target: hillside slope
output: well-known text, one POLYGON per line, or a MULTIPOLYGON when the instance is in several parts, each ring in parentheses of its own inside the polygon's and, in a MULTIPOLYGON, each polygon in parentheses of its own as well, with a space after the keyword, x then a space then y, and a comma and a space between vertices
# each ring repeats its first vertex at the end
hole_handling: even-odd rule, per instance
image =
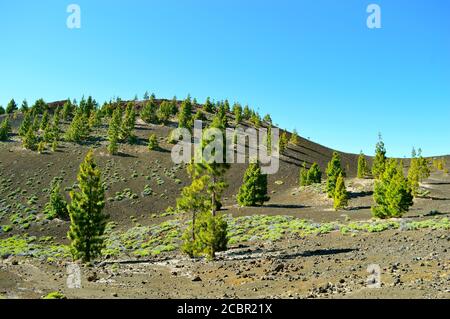
MULTIPOLYGON (((114 221, 118 222, 119 226, 126 228, 137 223, 144 224, 154 223, 164 219, 167 207, 174 206, 182 188, 190 182, 184 165, 175 165, 171 159, 171 144, 167 143, 167 137, 172 129, 177 126, 175 119, 166 126, 147 124, 138 119, 135 130, 138 140, 137 145, 121 144, 119 156, 112 156, 107 153, 107 127, 106 122, 99 128, 94 130, 89 141, 81 145, 62 141, 57 152, 47 151, 43 154, 23 149, 20 139, 17 135, 17 128, 21 121, 20 113, 12 122, 13 134, 8 142, 0 143, 0 173, 1 177, 0 198, 4 199, 1 204, 4 209, 0 215, 0 223, 8 224, 12 215, 17 216, 18 224, 30 226, 29 232, 40 232, 41 226, 26 222, 27 214, 30 210, 39 216, 49 196, 49 185, 54 177, 61 177, 66 197, 75 184, 79 165, 90 147, 94 149, 95 157, 102 171, 107 188, 107 199, 106 210, 114 221), (157 151, 150 151, 146 148, 149 134, 156 134, 159 140, 161 149, 157 151)), ((317 208, 308 209, 301 196, 296 196, 299 169, 304 161, 308 167, 317 161, 323 173, 334 150, 300 137, 298 145, 289 144, 286 151, 281 155, 279 172, 268 177, 268 189, 271 200, 262 208, 238 208, 235 199, 247 164, 233 164, 225 177, 230 186, 225 190, 223 201, 224 209, 235 215, 262 213, 271 214, 293 214, 307 217, 318 216, 327 220, 337 217, 339 213, 329 213, 326 198, 322 208, 322 216, 317 212, 317 208)), ((339 152, 349 177, 355 176, 357 167, 357 155, 339 152)), ((63 227, 47 227, 50 233, 56 232, 64 240, 68 222, 63 222, 63 227)), ((62 102, 50 103, 51 108, 58 106, 62 102)), ((61 128, 66 129, 69 123, 62 123, 61 128)), ((142 107, 142 102, 137 102, 137 108, 142 107)), ((228 114, 231 123, 234 115, 228 114)), ((158 105, 163 100, 157 100, 158 105)), ((58 222, 51 221, 51 225, 58 222)))

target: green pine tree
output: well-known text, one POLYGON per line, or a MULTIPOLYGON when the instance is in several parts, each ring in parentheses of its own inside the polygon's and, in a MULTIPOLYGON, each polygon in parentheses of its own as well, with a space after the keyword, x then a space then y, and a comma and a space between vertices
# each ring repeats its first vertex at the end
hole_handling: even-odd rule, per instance
POLYGON ((418 159, 416 158, 412 158, 410 164, 410 166, 408 172, 408 183, 411 190, 413 196, 416 197, 419 195, 420 178, 419 177, 419 166, 418 159))
POLYGON ((55 138, 55 129, 54 125, 50 125, 48 123, 44 130, 43 137, 43 141, 47 143, 48 143, 52 142, 55 138))
POLYGON ((214 260, 216 252, 224 251, 227 249, 228 237, 228 225, 225 219, 221 214, 214 216, 208 213, 204 213, 200 215, 199 223, 198 236, 199 240, 203 247, 203 252, 209 260, 214 260))
POLYGON ((191 258, 203 254, 204 246, 200 241, 197 236, 199 229, 199 225, 197 222, 198 216, 203 213, 209 214, 211 207, 211 201, 206 191, 209 180, 209 176, 205 175, 201 177, 193 179, 191 185, 184 187, 182 191, 181 197, 177 199, 177 209, 182 212, 189 214, 190 218, 190 222, 182 237, 183 242, 182 247, 182 251, 188 254, 191 258))
POLYGON ((358 162, 357 177, 360 178, 365 178, 368 174, 369 171, 366 158, 362 151, 361 151, 359 156, 358 158, 358 162))
POLYGON ((272 154, 272 127, 270 126, 267 127, 267 132, 266 139, 263 140, 263 145, 265 145, 267 149, 267 154, 270 155, 272 154))
POLYGON ((66 99, 68 100, 64 103, 62 113, 62 118, 64 121, 68 121, 73 115, 73 106, 71 101, 69 100, 71 99, 66 99))
POLYGON ((22 143, 24 147, 25 148, 33 151, 37 149, 38 138, 36 136, 32 127, 31 126, 28 130, 28 131, 22 139, 22 143))
POLYGON ((382 219, 394 217, 400 217, 409 210, 409 207, 413 205, 413 198, 411 189, 403 174, 403 168, 396 159, 389 159, 386 163, 385 169, 383 173, 375 183, 374 192, 374 196, 375 206, 372 207, 372 213, 374 217, 382 218, 382 219))
POLYGON ((57 139, 53 140, 53 141, 51 145, 51 148, 53 152, 56 152, 58 148, 58 140, 57 139))
POLYGON ((206 101, 204 105, 203 110, 207 113, 213 113, 214 107, 213 103, 211 103, 210 98, 211 97, 207 97, 206 101))
POLYGON ((45 206, 44 211, 45 217, 50 220, 56 218, 65 219, 68 217, 67 202, 61 194, 60 179, 56 178, 51 181, 51 191, 49 201, 45 206))
POLYGON ((44 141, 40 141, 37 146, 37 152, 40 154, 44 153, 46 148, 46 143, 44 141))
POLYGON ((175 95, 170 103, 171 109, 171 115, 173 116, 177 115, 178 111, 178 104, 176 96, 175 95))
POLYGON ((419 178, 420 182, 421 182, 426 179, 430 176, 431 170, 430 165, 431 165, 430 161, 422 156, 422 151, 419 147, 418 154, 418 158, 419 174, 419 178))
POLYGON ((336 182, 336 186, 334 194, 334 209, 337 210, 345 208, 348 204, 348 194, 346 189, 344 177, 343 176, 341 172, 338 177, 336 182))
MULTIPOLYGON (((259 128, 261 125, 261 119, 259 114, 255 112, 252 112, 252 115, 250 117, 250 121, 253 125, 255 128, 259 128)), ((280 140, 281 142, 281 137, 280 140)))
POLYGON ((233 107, 233 111, 235 118, 235 124, 236 126, 240 124, 242 122, 243 118, 243 111, 241 105, 237 103, 235 103, 233 107))
POLYGON ((224 108, 225 112, 228 112, 226 113, 230 112, 230 105, 228 100, 226 99, 224 102, 224 108))
POLYGON ((32 126, 33 130, 37 132, 39 130, 40 124, 39 116, 37 115, 36 114, 33 118, 32 126))
POLYGON ((376 148, 375 155, 372 166, 372 172, 373 176, 377 179, 380 178, 384 171, 386 162, 386 151, 384 143, 380 133, 378 143, 376 144, 376 148))
POLYGON ((6 108, 6 112, 7 114, 11 114, 15 112, 15 111, 19 109, 18 108, 16 103, 14 99, 11 99, 6 108))
POLYGON ((71 222, 68 237, 71 241, 70 248, 74 260, 80 259, 84 262, 89 262, 101 254, 101 251, 104 246, 104 234, 108 216, 103 213, 103 209, 105 205, 105 200, 104 187, 101 178, 101 173, 94 160, 92 151, 89 151, 84 161, 80 166, 80 170, 77 177, 78 183, 78 190, 70 192, 71 201, 68 206, 68 210, 71 222))
POLYGON ((212 187, 210 175, 204 175, 195 177, 191 175, 193 179, 192 184, 183 189, 181 198, 177 199, 177 207, 179 211, 190 214, 191 220, 182 237, 183 243, 181 249, 191 257, 195 257, 205 255, 210 259, 214 258, 216 252, 226 250, 228 241, 227 230, 227 223, 222 215, 212 215, 211 210, 213 209, 208 190, 212 187))
POLYGON ((46 129, 49 123, 49 115, 47 110, 45 111, 44 111, 41 121, 40 125, 40 129, 43 131, 46 129))
MULTIPOLYGON (((211 195, 212 209, 211 214, 215 216, 217 211, 221 206, 221 196, 224 189, 228 186, 225 180, 224 175, 231 165, 225 162, 224 158, 226 153, 226 143, 223 143, 223 147, 222 150, 214 149, 210 149, 209 155, 211 155, 211 159, 206 159, 201 156, 201 160, 197 163, 191 163, 188 168, 188 171, 195 179, 202 175, 209 175, 211 178, 207 192, 211 195), (216 155, 219 157, 221 151, 222 158, 216 161, 216 155)), ((211 128, 219 129, 222 134, 222 140, 225 141, 225 126, 223 126, 223 122, 220 115, 216 115, 210 125, 211 128)), ((204 134, 202 137, 201 146, 197 151, 204 155, 205 148, 212 144, 214 137, 208 137, 204 134)))
POLYGON ((243 119, 248 120, 251 118, 252 113, 248 105, 246 105, 243 110, 243 119))
POLYGON ((91 129, 99 127, 102 123, 102 114, 100 110, 94 109, 93 111, 92 109, 89 119, 89 128, 91 129))
POLYGON ((66 140, 72 142, 79 143, 88 138, 89 134, 89 130, 88 119, 87 119, 85 114, 80 111, 77 111, 66 133, 66 140))
POLYGON ((92 96, 89 96, 86 101, 83 95, 81 102, 80 100, 79 110, 84 116, 87 119, 89 119, 91 112, 97 108, 98 104, 95 99, 92 98, 92 96))
POLYGON ((9 121, 9 117, 7 117, 1 122, 0 127, 0 141, 7 141, 10 133, 11 133, 11 127, 9 121))
POLYGON ((164 125, 168 123, 172 115, 172 108, 171 103, 167 101, 163 101, 160 105, 156 114, 158 119, 158 122, 164 124, 164 125))
POLYGON ((118 143, 120 131, 120 129, 122 121, 122 115, 121 110, 120 108, 116 108, 113 113, 109 124, 108 133, 108 140, 109 142, 108 147, 108 151, 111 155, 115 155, 118 154, 118 143))
POLYGON ((178 115, 178 127, 181 128, 185 128, 189 130, 191 130, 193 122, 192 119, 192 104, 191 99, 192 98, 188 97, 181 104, 180 111, 178 115))
POLYGON ((205 115, 202 110, 199 110, 195 113, 194 120, 198 121, 202 121, 202 122, 207 120, 207 119, 205 115))
POLYGON ((345 178, 345 172, 342 167, 341 162, 340 156, 337 152, 333 152, 333 155, 331 160, 328 164, 326 171, 327 177, 326 190, 329 198, 334 198, 335 194, 336 183, 339 176, 341 173, 345 178))
POLYGON ((60 123, 61 111, 60 107, 57 107, 54 112, 52 119, 52 123, 57 126, 59 126, 60 123))
POLYGON ((147 123, 158 124, 157 107, 155 100, 152 95, 152 97, 144 104, 144 106, 140 114, 141 119, 147 123))
POLYGON ((300 169, 299 174, 299 186, 306 186, 310 185, 309 183, 308 174, 308 170, 306 167, 306 162, 303 162, 303 163, 300 169))
POLYGON ((279 142, 279 150, 280 154, 284 153, 287 147, 289 141, 287 136, 286 132, 283 132, 280 137, 279 142))
POLYGON ((151 151, 160 149, 159 148, 158 141, 156 136, 155 134, 151 134, 149 137, 148 145, 148 149, 151 151))
POLYGON ((429 161, 425 158, 423 158, 421 148, 417 153, 413 147, 412 157, 410 162, 410 166, 408 172, 408 183, 411 189, 412 194, 415 198, 420 194, 419 189, 420 191, 420 184, 422 181, 430 176, 430 165, 429 161))
POLYGON ((48 106, 46 102, 41 98, 41 99, 36 100, 33 106, 32 107, 34 114, 41 114, 46 110, 48 109, 48 106))
POLYGON ((267 114, 263 117, 263 121, 267 123, 268 124, 272 124, 272 120, 270 114, 267 114))
POLYGON ((307 180, 308 184, 319 184, 321 183, 322 173, 318 164, 317 163, 313 163, 313 164, 309 170, 308 171, 307 176, 307 180))
POLYGON ((136 117, 136 113, 134 107, 134 105, 130 102, 127 106, 125 114, 125 117, 121 124, 121 127, 119 136, 119 140, 122 141, 127 141, 131 143, 133 143, 136 141, 136 137, 133 133, 135 127, 136 117))
POLYGON ((267 194, 267 175, 262 173, 260 166, 258 162, 254 163, 250 163, 244 175, 242 184, 237 195, 237 201, 240 206, 261 206, 270 199, 267 194))
POLYGON ((216 115, 214 116, 213 120, 214 124, 212 124, 213 128, 214 126, 217 127, 226 128, 228 125, 227 116, 227 112, 225 106, 225 104, 221 103, 220 103, 217 109, 216 115))
POLYGON ((21 106, 21 112, 23 113, 28 112, 29 108, 28 103, 26 99, 24 99, 21 106))
POLYGON ((296 129, 294 129, 290 137, 289 142, 290 143, 294 145, 298 145, 300 140, 298 133, 296 129))

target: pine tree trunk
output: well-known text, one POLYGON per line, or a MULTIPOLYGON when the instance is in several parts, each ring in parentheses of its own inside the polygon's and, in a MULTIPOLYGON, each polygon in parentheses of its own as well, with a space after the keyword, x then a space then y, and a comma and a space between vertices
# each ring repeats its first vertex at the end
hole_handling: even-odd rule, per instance
POLYGON ((215 191, 216 179, 214 175, 213 177, 213 182, 212 197, 212 216, 215 217, 216 215, 216 189, 215 191))
POLYGON ((195 241, 195 224, 196 218, 196 214, 194 211, 193 216, 192 231, 192 240, 195 241))

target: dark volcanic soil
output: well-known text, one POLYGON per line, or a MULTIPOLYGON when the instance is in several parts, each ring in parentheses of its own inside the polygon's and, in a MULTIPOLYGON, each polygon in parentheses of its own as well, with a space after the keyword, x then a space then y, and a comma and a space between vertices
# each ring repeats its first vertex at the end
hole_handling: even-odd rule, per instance
POLYGON ((192 261, 178 255, 170 255, 164 260, 135 264, 120 264, 82 269, 82 289, 67 289, 66 276, 64 265, 58 267, 29 260, 19 260, 18 265, 12 265, 14 259, 4 261, 0 266, 0 293, 9 298, 38 298, 51 291, 61 290, 68 298, 186 298, 358 298, 450 298, 450 268, 448 251, 450 239, 448 231, 388 231, 381 233, 360 235, 355 238, 334 233, 301 240, 266 243, 238 248, 234 248, 223 254, 214 262, 192 261), (381 272, 381 288, 368 288, 369 274, 366 269, 373 264, 379 265, 381 272))
MULTIPOLYGON (((213 262, 189 260, 177 251, 137 263, 113 262, 92 268, 82 267, 82 289, 67 289, 66 262, 48 263, 29 258, 15 257, 0 260, 0 298, 39 298, 52 291, 60 290, 69 298, 254 298, 342 298, 450 298, 450 235, 448 231, 427 229, 417 230, 389 230, 378 233, 359 233, 355 236, 343 235, 339 232, 280 240, 275 242, 253 242, 233 247, 213 262), (369 288, 367 266, 376 264, 381 268, 381 288, 369 288)), ((146 225, 158 224, 171 217, 160 216, 168 206, 173 206, 181 188, 189 182, 184 167, 174 165, 170 158, 171 145, 165 142, 170 127, 138 124, 136 132, 141 141, 139 145, 120 145, 121 156, 111 156, 106 153, 105 127, 94 133, 98 138, 85 145, 62 143, 58 152, 41 154, 24 150, 17 136, 13 136, 9 142, 0 143, 0 176, 4 181, 0 193, 0 199, 6 199, 12 190, 21 189, 13 203, 9 200, 1 205, 21 203, 25 205, 35 195, 36 204, 29 204, 41 210, 49 198, 46 189, 55 176, 63 177, 62 189, 74 185, 79 165, 88 149, 92 147, 108 187, 106 211, 121 229, 125 230, 137 224, 146 225), (161 150, 149 152, 145 143, 150 133, 155 133, 160 139, 161 150), (145 184, 152 188, 152 195, 143 196, 145 184)), ((373 181, 355 179, 356 155, 342 153, 343 163, 349 173, 346 181, 351 197, 348 210, 336 212, 332 209, 332 202, 316 188, 297 189, 299 167, 305 160, 308 166, 317 161, 323 170, 333 151, 302 138, 298 146, 290 145, 282 159, 279 173, 269 177, 268 189, 271 200, 260 208, 237 208, 235 198, 246 165, 233 165, 227 175, 229 186, 224 195, 224 212, 236 216, 261 214, 272 215, 289 215, 317 222, 367 220, 371 218, 372 192, 373 181)), ((415 220, 448 217, 450 213, 450 177, 440 172, 435 172, 422 186, 430 191, 428 197, 417 200, 405 220, 415 220)), ((0 233, 0 240, 16 234, 27 234, 39 236, 54 236, 56 242, 67 243, 66 235, 69 225, 67 221, 54 221, 48 224, 32 223, 26 229, 14 225, 10 233, 0 233)), ((10 215, 4 213, 0 218, 0 225, 10 224, 10 215)))

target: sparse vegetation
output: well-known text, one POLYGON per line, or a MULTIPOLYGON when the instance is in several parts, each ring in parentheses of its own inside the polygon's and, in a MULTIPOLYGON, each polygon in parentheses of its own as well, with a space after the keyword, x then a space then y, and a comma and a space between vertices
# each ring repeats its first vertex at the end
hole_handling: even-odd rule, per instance
POLYGON ((42 299, 67 299, 61 292, 55 291, 56 292, 51 292, 44 296, 42 299))
MULTIPOLYGON (((158 259, 211 267, 214 276, 217 262, 205 264, 178 257, 183 252, 192 257, 225 260, 233 267, 231 272, 224 268, 230 280, 254 278, 250 272, 238 268, 235 275, 234 265, 248 265, 247 254, 273 257, 268 248, 276 241, 276 248, 286 253, 301 241, 306 246, 299 252, 292 252, 294 258, 304 258, 319 240, 321 244, 331 240, 336 247, 336 235, 349 240, 364 233, 385 233, 370 236, 390 236, 388 231, 404 231, 404 237, 413 237, 424 228, 439 240, 450 227, 445 211, 446 203, 441 191, 446 189, 445 158, 433 158, 433 182, 421 183, 429 175, 430 161, 423 158, 419 149, 411 162, 405 158, 405 164, 409 166, 408 179, 399 176, 403 166, 397 161, 396 169, 390 168, 391 160, 386 159, 385 171, 376 181, 369 179, 368 157, 360 154, 357 176, 365 179, 353 179, 357 156, 346 153, 343 164, 336 152, 327 167, 327 181, 322 181, 320 168, 329 160, 321 149, 306 140, 298 147, 298 134, 285 132, 290 147, 280 163, 281 173, 272 177, 269 184, 258 163, 249 165, 241 187, 225 192, 228 183, 234 187, 244 172, 234 168, 227 174, 229 166, 213 162, 188 165, 191 181, 187 183, 183 164, 168 163, 169 152, 152 152, 149 156, 148 149, 156 150, 161 139, 176 125, 177 101, 155 100, 156 110, 155 125, 140 124, 135 130, 132 110, 139 110, 146 102, 114 100, 106 103, 99 110, 93 98, 83 99, 79 108, 76 102, 38 103, 38 107, 9 118, 11 127, 7 143, 0 143, 4 157, 0 158, 0 258, 5 259, 5 269, 14 269, 11 262, 29 263, 35 260, 46 268, 57 269, 54 276, 58 275, 60 265, 72 259, 88 262, 97 259, 102 261, 101 273, 111 271, 122 280, 125 268, 114 260, 158 259), (72 163, 82 160, 86 147, 95 147, 99 165, 93 164, 80 169, 77 182, 61 185, 62 181, 74 176, 77 169, 72 163), (76 126, 73 122, 80 113, 88 132, 79 144, 67 143, 59 138, 76 126), (401 220, 413 203, 409 193, 422 197, 418 202, 418 209, 401 220), (111 148, 111 136, 115 138, 116 155, 120 144, 122 156, 112 157, 104 153, 111 148), (331 212, 331 201, 326 196, 334 177, 333 206, 335 210, 348 209, 344 212, 331 212), (165 206, 181 188, 181 194, 175 209, 165 206), (69 242, 67 246, 58 233, 70 225, 69 242), (28 148, 44 152, 43 157, 20 149, 20 139, 28 148), (373 219, 364 205, 370 205, 373 189, 375 204, 372 209, 373 219), (72 192, 68 211, 64 192, 72 192), (132 145, 132 136, 148 142, 132 145), (299 161, 304 161, 298 177, 296 173, 299 161), (418 193, 414 192, 413 180, 418 180, 418 193), (270 205, 263 205, 270 195, 273 199, 270 205), (114 221, 106 223, 109 211, 114 221), (22 153, 20 162, 13 157, 22 153), (263 206, 255 208, 237 207, 242 206, 263 206), (39 238, 27 234, 43 234, 39 238), (34 160, 36 169, 29 167, 34 160), (100 179, 99 166, 104 174, 100 179)), ((223 130, 228 123, 245 127, 254 123, 264 127, 273 120, 267 115, 261 120, 259 114, 247 106, 247 112, 236 102, 231 109, 228 101, 212 102, 210 112, 192 100, 191 118, 204 120, 204 124, 223 130)), ((380 238, 364 236, 362 249, 380 238)), ((261 263, 262 271, 268 271, 264 257, 261 263)), ((55 285, 41 291, 58 290, 55 285)), ((270 281, 273 273, 263 274, 270 281)), ((166 280, 177 280, 174 274, 166 280)), ((270 130, 266 140, 271 141, 270 130)), ((255 256, 256 266, 261 262, 255 256)))

